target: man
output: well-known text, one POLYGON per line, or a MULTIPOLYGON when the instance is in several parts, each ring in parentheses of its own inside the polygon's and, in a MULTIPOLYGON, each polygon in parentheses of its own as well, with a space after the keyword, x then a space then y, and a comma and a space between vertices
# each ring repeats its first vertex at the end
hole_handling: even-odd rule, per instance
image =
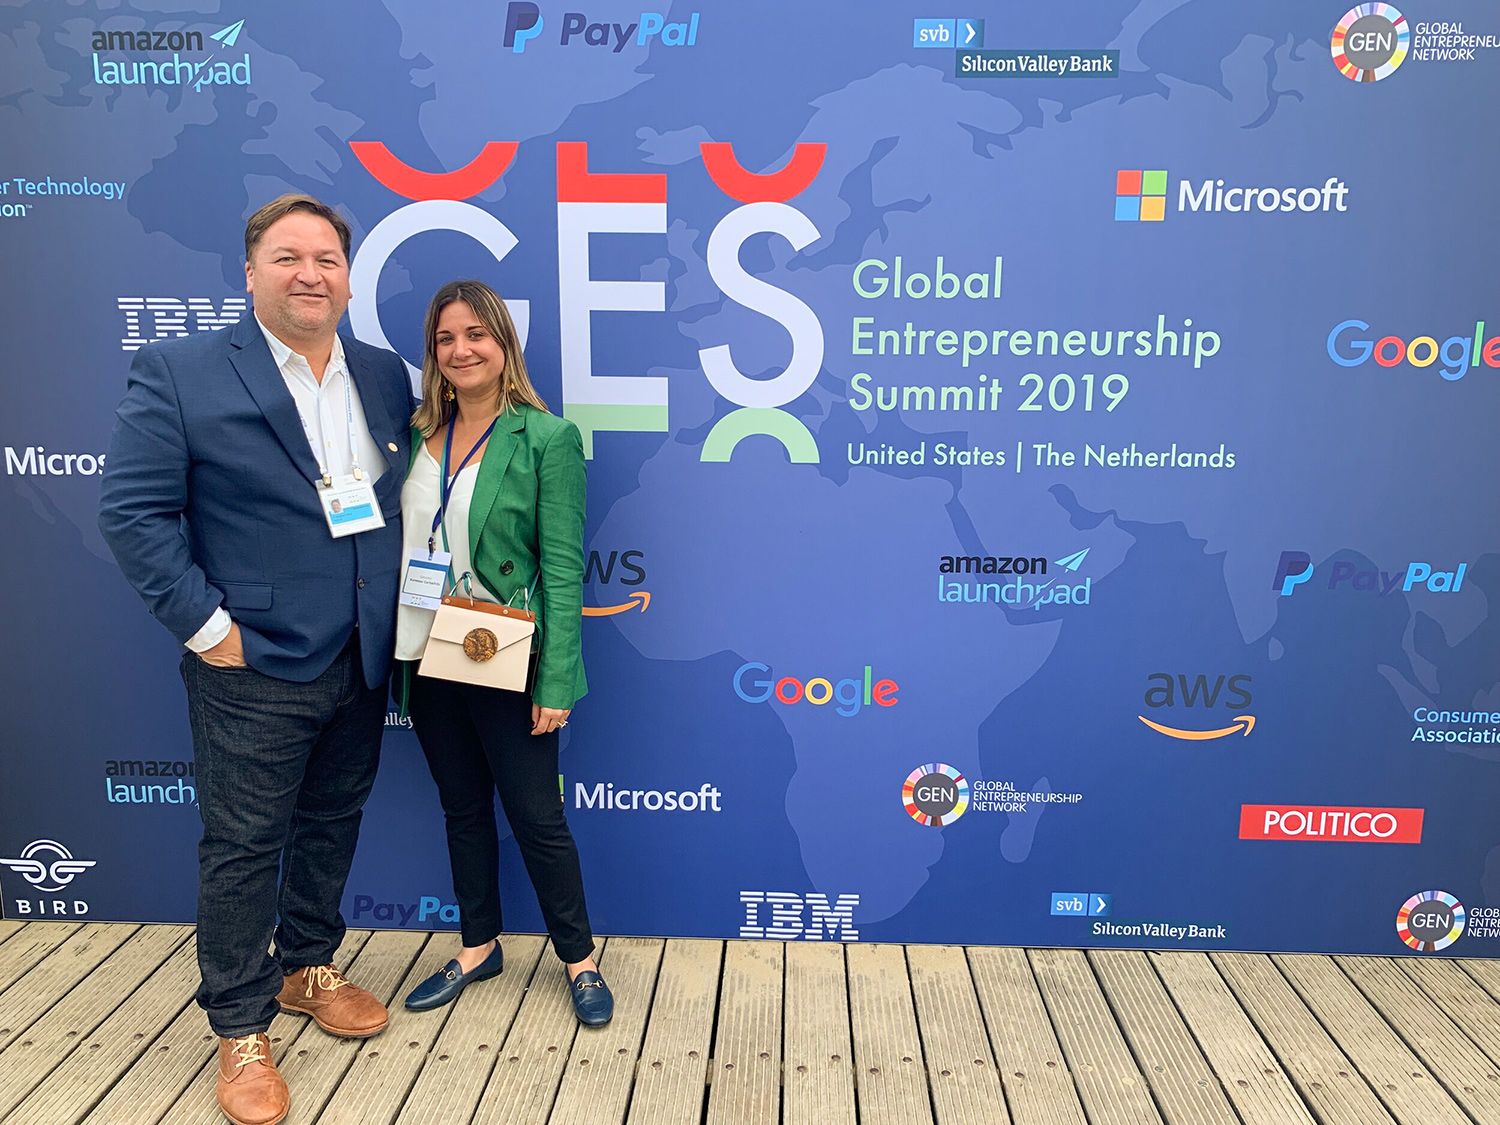
POLYGON ((346 929, 338 909, 355 848, 362 808, 374 780, 383 727, 401 556, 399 498, 409 451, 410 386, 400 357, 336 333, 348 303, 349 227, 335 211, 309 196, 285 195, 262 207, 247 221, 245 274, 255 313, 229 328, 140 348, 109 446, 101 488, 100 528, 126 576, 154 614, 189 651, 182 657, 204 832, 199 846, 198 955, 202 981, 197 997, 219 1039, 218 1103, 235 1125, 271 1125, 286 1116, 290 1095, 272 1060, 266 1031, 279 1008, 305 1012, 333 1034, 365 1037, 385 1028, 388 1014, 376 997, 346 981, 331 961, 346 929))

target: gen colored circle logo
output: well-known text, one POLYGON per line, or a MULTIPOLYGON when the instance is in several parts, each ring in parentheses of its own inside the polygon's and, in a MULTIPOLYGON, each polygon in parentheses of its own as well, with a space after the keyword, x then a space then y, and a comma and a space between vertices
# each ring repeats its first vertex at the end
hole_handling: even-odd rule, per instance
POLYGON ((1406 58, 1410 43, 1410 29, 1404 15, 1391 4, 1375 2, 1360 4, 1348 11, 1339 21, 1332 34, 1331 51, 1334 63, 1345 76, 1354 81, 1365 82, 1379 81, 1394 72, 1406 58))
POLYGON ((1413 949, 1426 952, 1440 951, 1452 945, 1463 933, 1466 916, 1464 908, 1457 898, 1444 891, 1435 890, 1420 893, 1409 898, 1398 911, 1396 926, 1397 933, 1403 942, 1413 949))
POLYGON ((920 824, 932 826, 943 826, 957 820, 969 806, 970 786, 964 776, 952 766, 942 763, 929 763, 915 769, 906 777, 902 791, 903 803, 910 816, 920 824))

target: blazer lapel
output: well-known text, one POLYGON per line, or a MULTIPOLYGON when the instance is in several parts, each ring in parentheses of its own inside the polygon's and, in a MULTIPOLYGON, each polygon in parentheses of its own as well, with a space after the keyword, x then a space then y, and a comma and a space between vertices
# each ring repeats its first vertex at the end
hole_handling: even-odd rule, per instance
POLYGON ((525 427, 527 408, 519 408, 513 413, 502 413, 486 445, 477 477, 469 514, 469 537, 471 558, 478 558, 480 539, 501 489, 506 469, 519 441, 519 436, 525 427))
POLYGON ((398 432, 390 413, 385 397, 374 373, 365 360, 362 349, 345 336, 343 340, 346 365, 357 390, 371 436, 386 459, 391 478, 398 482, 404 479, 399 451, 392 449, 393 439, 398 432))
POLYGON ((231 331, 230 361, 278 439, 295 465, 312 484, 322 479, 293 399, 265 341, 258 323, 253 315, 241 318, 231 331))

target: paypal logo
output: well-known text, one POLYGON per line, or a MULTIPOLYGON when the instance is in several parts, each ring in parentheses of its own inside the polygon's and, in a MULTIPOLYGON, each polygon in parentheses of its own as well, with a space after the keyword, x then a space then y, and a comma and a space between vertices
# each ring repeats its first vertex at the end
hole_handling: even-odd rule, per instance
MULTIPOLYGON (((607 46, 619 54, 627 44, 646 46, 654 40, 665 46, 692 46, 696 44, 700 14, 695 12, 684 22, 668 22, 663 13, 642 12, 637 21, 627 24, 591 21, 585 13, 568 11, 562 15, 559 45, 567 47, 580 40, 587 46, 607 46)), ((515 53, 522 53, 528 41, 540 35, 546 24, 537 5, 529 0, 514 0, 508 5, 503 45, 515 53)))
MULTIPOLYGON (((1435 593, 1454 593, 1461 589, 1467 573, 1467 562, 1460 562, 1454 570, 1438 570, 1430 563, 1423 561, 1412 562, 1403 570, 1387 572, 1374 568, 1362 569, 1350 560, 1341 560, 1329 566, 1327 589, 1336 590, 1342 586, 1357 592, 1371 592, 1383 597, 1397 591, 1407 593, 1419 588, 1435 593)), ((1281 554, 1273 584, 1282 596, 1290 596, 1296 587, 1310 580, 1314 572, 1314 564, 1305 552, 1288 551, 1281 554)))

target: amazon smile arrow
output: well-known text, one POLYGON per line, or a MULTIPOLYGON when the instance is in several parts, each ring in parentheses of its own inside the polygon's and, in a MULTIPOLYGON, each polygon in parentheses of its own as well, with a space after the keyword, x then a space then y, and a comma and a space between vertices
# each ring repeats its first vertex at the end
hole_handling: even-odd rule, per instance
POLYGON ((641 611, 645 612, 649 605, 651 596, 649 592, 641 590, 632 592, 627 602, 619 605, 599 607, 583 607, 582 612, 583 616, 609 616, 621 613, 634 608, 638 605, 641 611))
POLYGON ((1256 720, 1253 715, 1243 715, 1235 717, 1230 727, 1207 731, 1186 730, 1169 727, 1152 721, 1143 716, 1138 716, 1139 720, 1152 729, 1174 738, 1186 740, 1206 740, 1215 739, 1238 733, 1248 736, 1254 728, 1256 720))

